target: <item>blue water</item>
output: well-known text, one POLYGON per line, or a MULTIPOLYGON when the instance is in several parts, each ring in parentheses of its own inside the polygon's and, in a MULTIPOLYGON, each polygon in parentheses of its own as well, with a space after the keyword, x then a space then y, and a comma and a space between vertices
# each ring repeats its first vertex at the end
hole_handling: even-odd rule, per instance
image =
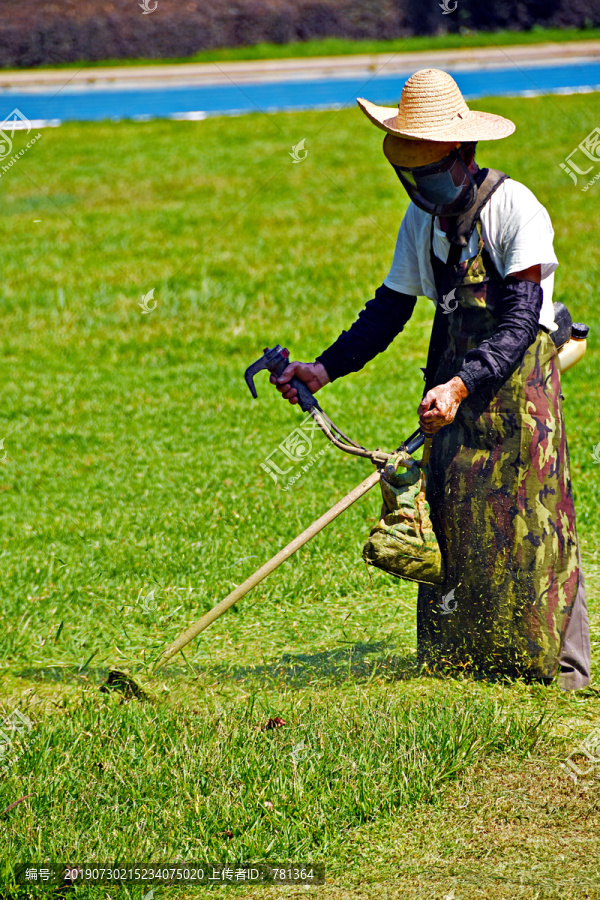
MULTIPOLYGON (((19 93, 6 89, 0 90, 0 122, 16 107, 29 119, 48 119, 89 121, 141 117, 162 118, 189 112, 203 112, 209 115, 235 113, 328 107, 354 103, 356 96, 365 96, 372 101, 392 106, 397 105, 403 84, 411 71, 390 76, 377 76, 365 79, 332 79, 312 81, 244 84, 239 87, 231 85, 100 90, 68 87, 32 93, 19 93)), ((527 93, 540 94, 589 88, 600 89, 600 62, 528 68, 514 66, 476 71, 452 71, 453 76, 467 100, 486 96, 514 96, 527 93)))

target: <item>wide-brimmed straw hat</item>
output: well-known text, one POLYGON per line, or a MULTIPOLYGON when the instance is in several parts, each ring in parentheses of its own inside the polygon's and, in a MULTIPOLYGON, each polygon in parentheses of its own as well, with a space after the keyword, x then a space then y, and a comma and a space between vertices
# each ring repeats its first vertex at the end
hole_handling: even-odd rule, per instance
MULTIPOLYGON (((411 143, 415 141, 442 144, 501 139, 513 133, 516 127, 513 122, 499 115, 470 110, 453 78, 446 72, 436 69, 425 69, 417 72, 405 82, 398 109, 380 106, 362 98, 357 99, 360 108, 375 125, 388 133, 411 143)), ((411 152, 414 159, 416 147, 411 152)))
POLYGON ((461 144, 457 141, 448 142, 409 139, 398 137, 388 133, 384 136, 383 149, 385 156, 392 165, 407 168, 413 168, 428 165, 441 160, 461 144))

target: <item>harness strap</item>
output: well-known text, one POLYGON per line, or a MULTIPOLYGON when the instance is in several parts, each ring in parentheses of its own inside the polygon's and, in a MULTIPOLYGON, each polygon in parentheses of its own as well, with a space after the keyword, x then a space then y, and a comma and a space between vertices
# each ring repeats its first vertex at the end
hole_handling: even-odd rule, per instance
POLYGON ((463 249, 461 245, 453 243, 451 243, 446 263, 449 267, 455 268, 458 266, 461 260, 462 250, 463 249))
POLYGON ((470 208, 457 217, 451 219, 451 223, 446 236, 451 245, 451 254, 448 258, 448 265, 457 265, 460 260, 460 251, 468 245, 481 211, 498 187, 511 176, 494 169, 483 170, 483 178, 478 187, 476 200, 470 208), (451 256, 455 246, 460 250, 455 263, 451 256))
MULTIPOLYGON (((450 249, 446 263, 436 257, 433 249, 434 227, 435 217, 431 216, 430 247, 430 258, 436 284, 439 292, 437 272, 444 267, 456 270, 460 264, 463 248, 467 246, 479 219, 481 211, 496 189, 510 176, 496 170, 481 170, 478 174, 478 188, 477 199, 470 209, 455 219, 451 220, 450 230, 446 235, 450 242, 450 249)), ((435 385, 434 378, 438 363, 442 356, 446 346, 448 326, 448 319, 438 302, 435 312, 429 347, 426 367, 424 371, 425 379, 425 392, 435 385)), ((486 260, 486 271, 491 272, 496 271, 494 263, 484 246, 481 253, 489 258, 489 266, 486 260)))

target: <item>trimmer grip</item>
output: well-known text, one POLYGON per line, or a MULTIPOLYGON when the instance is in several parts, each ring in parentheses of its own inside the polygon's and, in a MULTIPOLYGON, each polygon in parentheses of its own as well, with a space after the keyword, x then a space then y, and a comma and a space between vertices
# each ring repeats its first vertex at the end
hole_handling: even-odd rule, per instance
POLYGON ((314 396, 308 388, 305 383, 300 380, 297 376, 293 376, 290 381, 290 385, 297 390, 299 404, 302 410, 306 412, 313 408, 321 409, 314 396))
MULTIPOLYGON (((254 397, 256 397, 256 391, 254 387, 253 376, 260 370, 265 368, 277 378, 285 372, 289 365, 289 353, 279 345, 272 349, 266 348, 263 357, 247 369, 245 375, 246 381, 254 397)), ((314 408, 321 410, 320 406, 304 382, 294 375, 290 380, 290 385, 297 391, 300 408, 306 412, 314 408)))
POLYGON ((424 432, 418 431, 413 435, 409 438, 405 444, 405 448, 407 453, 411 454, 417 451, 424 443, 427 436, 424 432))

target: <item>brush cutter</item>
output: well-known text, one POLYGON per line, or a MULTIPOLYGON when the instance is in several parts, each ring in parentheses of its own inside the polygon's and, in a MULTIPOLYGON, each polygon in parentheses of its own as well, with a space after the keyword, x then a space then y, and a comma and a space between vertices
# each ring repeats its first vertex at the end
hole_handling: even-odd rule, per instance
MULTIPOLYGON (((306 385, 294 375, 289 384, 296 389, 301 410, 309 413, 331 443, 346 453, 370 459, 376 470, 222 600, 167 647, 149 668, 149 674, 155 673, 219 617, 331 522, 378 483, 382 483, 384 504, 379 525, 373 529, 363 551, 364 560, 404 579, 438 584, 444 579, 439 547, 432 528, 425 496, 425 466, 428 461, 432 438, 418 429, 392 453, 367 449, 345 435, 328 417, 306 385), (414 460, 411 455, 425 444, 421 461, 414 460), (406 468, 404 473, 397 471, 401 467, 406 468)), ((555 317, 559 328, 553 338, 559 351, 558 358, 560 369, 564 372, 584 355, 588 326, 573 323, 568 311, 561 303, 554 303, 555 317)), ((271 349, 265 348, 263 356, 245 370, 245 379, 253 397, 258 398, 253 377, 263 369, 279 377, 289 365, 289 352, 278 345, 271 349)), ((145 696, 137 684, 124 672, 112 669, 102 690, 117 689, 131 696, 145 696)))
MULTIPOLYGON (((393 454, 378 449, 370 451, 345 435, 324 412, 316 399, 303 382, 295 376, 290 383, 297 390, 300 409, 309 413, 327 437, 335 446, 347 453, 368 459, 376 466, 376 470, 235 589, 200 619, 180 635, 160 656, 150 668, 150 674, 156 672, 219 617, 338 516, 379 483, 385 466, 394 458, 396 468, 399 464, 407 468, 424 465, 431 439, 426 437, 420 430, 415 431, 393 454), (423 460, 416 462, 411 455, 421 447, 426 442, 423 460)), ((250 366, 245 373, 245 378, 253 397, 258 398, 253 378, 260 370, 265 370, 277 376, 281 375, 289 363, 289 352, 277 345, 272 349, 266 348, 262 357, 250 366)))
MULTIPOLYGON (((380 482, 383 474, 393 480, 399 467, 414 471, 417 479, 429 456, 431 437, 417 430, 391 454, 380 449, 369 450, 345 435, 324 412, 314 396, 300 379, 293 377, 290 383, 297 390, 299 405, 302 411, 309 413, 331 443, 346 453, 368 459, 375 465, 376 470, 325 513, 196 622, 188 627, 149 667, 148 674, 153 675, 211 624, 343 512, 380 482), (414 460, 411 455, 424 445, 423 457, 420 461, 414 460)), ((246 369, 245 378, 253 398, 258 398, 253 377, 260 371, 265 370, 277 376, 281 375, 289 364, 289 352, 277 344, 273 349, 266 348, 262 357, 246 369)), ((102 690, 115 689, 130 696, 147 697, 128 673, 112 669, 102 690)), ((380 565, 371 559, 366 560, 372 564, 380 565)), ((415 477, 411 477, 411 483, 415 482, 415 477)))

